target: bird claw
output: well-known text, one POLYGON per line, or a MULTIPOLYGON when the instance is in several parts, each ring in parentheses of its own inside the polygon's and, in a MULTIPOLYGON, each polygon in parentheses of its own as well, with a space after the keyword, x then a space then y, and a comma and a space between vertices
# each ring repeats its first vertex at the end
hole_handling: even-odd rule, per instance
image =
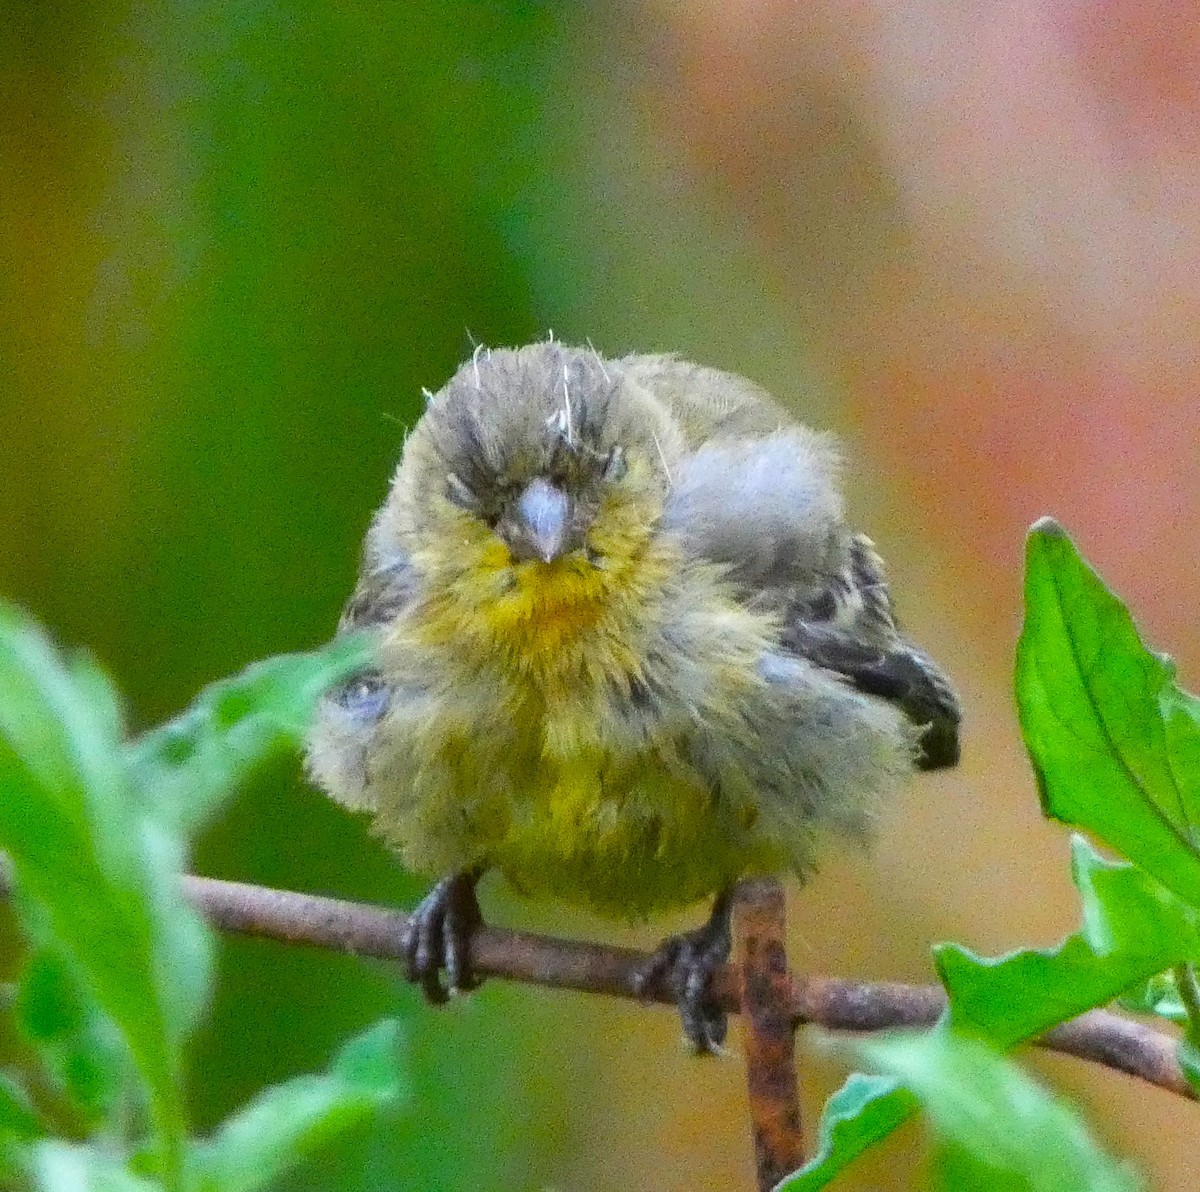
POLYGON ((420 985, 427 1002, 434 1005, 444 1004, 452 993, 468 991, 478 987, 479 982, 470 971, 469 945, 472 934, 483 922, 475 890, 477 877, 469 873, 460 873, 441 879, 415 909, 401 936, 401 943, 407 980, 420 985), (439 973, 444 967, 448 981, 444 986, 439 973))
POLYGON ((703 928, 667 937, 634 975, 634 988, 639 997, 646 997, 657 987, 665 987, 675 1000, 685 1035, 692 1048, 699 1054, 714 1054, 720 1051, 727 1034, 728 1016, 711 998, 712 975, 728 960, 731 944, 728 910, 719 900, 710 920, 703 928))

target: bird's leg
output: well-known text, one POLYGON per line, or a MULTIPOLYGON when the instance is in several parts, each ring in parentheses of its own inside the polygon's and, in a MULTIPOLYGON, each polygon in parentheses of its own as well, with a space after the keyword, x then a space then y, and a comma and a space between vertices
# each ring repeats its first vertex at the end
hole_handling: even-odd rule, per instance
POLYGON ((419 983, 429 1004, 445 1004, 450 993, 475 989, 480 982, 470 973, 469 948, 471 936, 483 921, 476 894, 476 886, 482 874, 482 869, 473 869, 442 878, 414 910, 401 938, 408 981, 419 983), (442 968, 446 969, 447 983, 444 987, 439 975, 442 968))
POLYGON ((707 923, 697 930, 667 937, 635 977, 638 994, 648 992, 657 982, 664 982, 675 998, 686 1038, 699 1054, 712 1054, 721 1047, 727 1032, 727 1014, 712 1001, 710 986, 713 973, 728 960, 731 948, 731 920, 733 892, 732 886, 718 894, 707 923))

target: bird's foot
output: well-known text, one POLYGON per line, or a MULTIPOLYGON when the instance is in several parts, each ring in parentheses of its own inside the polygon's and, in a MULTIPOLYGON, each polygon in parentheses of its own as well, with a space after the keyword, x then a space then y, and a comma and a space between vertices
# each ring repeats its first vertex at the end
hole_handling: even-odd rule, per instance
POLYGON ((732 895, 727 892, 718 896, 708 923, 697 930, 667 937, 635 976, 636 990, 640 997, 650 993, 656 985, 663 984, 675 999, 686 1038, 698 1054, 713 1054, 719 1052, 726 1037, 728 1023, 727 1014, 712 1000, 711 977, 730 957, 732 895))
POLYGON ((451 993, 475 989, 480 982, 470 972, 469 949, 471 935, 483 923, 475 888, 480 874, 464 872, 441 879, 414 910, 401 938, 407 978, 421 987, 428 1003, 444 1004, 451 993), (439 973, 444 967, 448 982, 444 986, 439 973))

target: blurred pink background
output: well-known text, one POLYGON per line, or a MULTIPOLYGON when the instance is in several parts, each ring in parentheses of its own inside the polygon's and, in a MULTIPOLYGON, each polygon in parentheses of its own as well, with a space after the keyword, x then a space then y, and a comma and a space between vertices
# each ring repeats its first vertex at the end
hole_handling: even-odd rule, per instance
MULTIPOLYGON (((1134 612, 1148 641, 1178 658, 1186 685, 1197 686, 1200 507, 1200 10, 1159 0, 1134 3, 735 2, 647 5, 638 93, 666 161, 675 160, 751 237, 764 291, 846 396, 828 412, 851 443, 856 511, 887 557, 912 632, 948 665, 963 689, 968 715, 964 767, 954 776, 919 780, 870 860, 834 860, 792 904, 792 963, 800 967, 929 980, 921 944, 952 937, 986 953, 1054 941, 1078 923, 1063 829, 1043 823, 1016 729, 1010 691, 1025 527, 1043 513, 1056 515, 1134 612)), ((1143 1164, 1155 1188, 1194 1188, 1195 1107, 1110 1075, 1042 1058, 1034 1063, 1084 1098, 1102 1136, 1143 1164)), ((745 1158, 733 1081, 673 1120, 672 1161, 706 1146, 710 1153, 673 1187, 729 1187, 744 1178, 745 1158)), ((837 1186, 919 1187, 901 1140, 837 1186)), ((808 1124, 844 1069, 810 1055, 808 1124)), ((695 1076, 681 1064, 644 1096, 644 1113, 659 1114, 695 1076)))

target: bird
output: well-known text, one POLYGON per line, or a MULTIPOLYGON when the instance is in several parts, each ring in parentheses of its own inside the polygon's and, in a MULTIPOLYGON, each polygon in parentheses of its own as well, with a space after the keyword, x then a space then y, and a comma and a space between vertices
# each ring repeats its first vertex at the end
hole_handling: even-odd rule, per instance
POLYGON ((954 766, 959 758, 960 703, 944 673, 898 626, 882 561, 870 539, 847 528, 839 486, 840 454, 834 437, 802 425, 751 380, 663 353, 611 358, 552 338, 518 348, 476 349, 427 405, 407 436, 388 494, 367 531, 358 582, 342 614, 337 633, 366 633, 375 643, 371 664, 323 698, 307 743, 312 779, 339 803, 372 816, 374 830, 410 870, 438 879, 411 917, 401 941, 406 973, 433 1005, 479 984, 468 959, 471 933, 483 922, 476 887, 485 873, 498 870, 518 892, 634 923, 709 899, 712 911, 701 928, 668 936, 638 973, 639 990, 668 989, 677 1004, 685 1038, 699 1054, 721 1050, 728 1022, 711 994, 711 975, 729 958, 735 886, 749 875, 810 874, 827 835, 868 840, 881 808, 914 771, 954 766))

